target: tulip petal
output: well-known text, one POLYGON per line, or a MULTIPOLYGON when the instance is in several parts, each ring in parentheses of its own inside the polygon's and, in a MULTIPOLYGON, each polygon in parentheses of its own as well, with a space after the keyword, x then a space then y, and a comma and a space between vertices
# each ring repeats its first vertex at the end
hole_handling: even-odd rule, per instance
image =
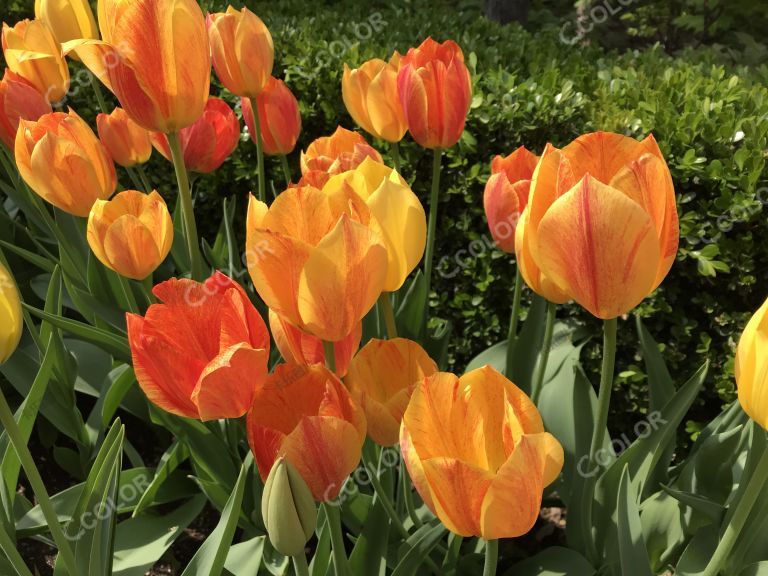
POLYGON ((152 233, 139 219, 132 215, 124 215, 119 218, 108 228, 104 240, 104 249, 107 260, 105 264, 114 270, 119 270, 122 275, 128 278, 139 281, 144 280, 156 269, 160 256, 158 248, 152 233))
POLYGON ((619 170, 644 153, 646 147, 644 143, 620 134, 609 132, 594 132, 579 137, 562 149, 562 153, 570 160, 575 179, 579 180, 587 174, 604 183, 609 183, 619 170))
POLYGON ((405 425, 401 425, 400 432, 400 443, 401 453, 408 473, 415 488, 422 499, 430 510, 435 514, 435 506, 430 487, 425 477, 421 459, 414 446, 409 432, 405 425))
POLYGON ((768 431, 768 356, 765 352, 768 348, 768 299, 760 309, 750 320, 738 344, 735 368, 739 402, 746 413, 762 427, 768 431))
POLYGON ((563 290, 542 272, 535 262, 531 250, 531 236, 526 233, 529 225, 530 214, 527 208, 523 213, 515 231, 515 250, 518 268, 527 285, 535 292, 550 302, 557 304, 562 304, 572 299, 563 290))
POLYGON ((519 181, 512 184, 502 172, 490 176, 484 191, 484 208, 490 232, 495 242, 500 249, 508 253, 515 253, 515 232, 523 208, 527 202, 528 194, 530 187, 530 180, 519 181))

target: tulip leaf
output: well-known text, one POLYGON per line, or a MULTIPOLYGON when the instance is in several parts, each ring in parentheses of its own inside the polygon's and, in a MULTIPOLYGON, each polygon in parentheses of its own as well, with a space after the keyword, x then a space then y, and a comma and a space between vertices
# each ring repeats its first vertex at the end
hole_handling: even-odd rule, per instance
POLYGON ((531 394, 532 379, 535 368, 543 343, 546 320, 547 301, 538 295, 534 295, 528 314, 518 336, 513 353, 513 365, 509 371, 505 368, 505 372, 511 380, 527 394, 531 394))
POLYGON ((28 568, 15 544, 5 530, 2 522, 0 522, 0 549, 7 559, 7 561, 0 554, 0 566, 3 570, 2 574, 8 574, 8 576, 33 576, 28 568))
POLYGON ((504 375, 506 368, 507 340, 504 340, 491 346, 473 358, 465 368, 465 373, 487 365, 489 365, 504 375))
POLYGON ((414 576, 418 573, 418 569, 435 546, 437 546, 447 530, 440 522, 435 525, 425 525, 414 533, 406 542, 402 547, 407 550, 398 564, 393 571, 391 576, 414 576))
POLYGON ((417 341, 423 341, 423 333, 424 319, 427 313, 427 306, 426 283, 422 272, 419 268, 406 288, 401 289, 400 294, 405 293, 397 307, 396 314, 396 319, 399 335, 417 341))
POLYGON ((264 549, 266 538, 265 536, 259 536, 231 546, 225 562, 225 569, 234 575, 241 574, 258 574, 262 563, 264 549))
POLYGON ((682 554, 676 566, 676 574, 687 576, 696 576, 702 574, 713 554, 719 541, 719 525, 709 525, 698 529, 682 554))
POLYGON ((676 489, 665 485, 661 485, 663 490, 680 503, 703 515, 707 520, 715 522, 719 524, 721 522, 725 512, 725 507, 717 502, 714 502, 696 494, 676 489))
POLYGON ((165 480, 169 477, 172 472, 189 457, 189 452, 185 444, 175 441, 165 452, 162 456, 157 466, 154 477, 134 509, 132 515, 134 518, 152 504, 155 496, 165 480))
POLYGON ((43 271, 52 274, 56 266, 55 262, 47 258, 30 251, 24 249, 14 244, 1 240, 0 241, 0 246, 14 253, 43 271))
POLYGON ((597 570, 579 553, 571 549, 554 546, 545 549, 538 554, 514 565, 504 576, 565 576, 593 576, 597 570))
POLYGON ((618 548, 622 576, 654 576, 649 563, 649 557, 643 537, 642 528, 637 502, 637 496, 629 487, 630 483, 628 465, 625 464, 620 481, 617 498, 617 514, 618 548))
POLYGON ((349 559, 351 569, 353 574, 363 574, 373 576, 385 574, 386 566, 386 552, 388 544, 390 531, 390 523, 384 506, 378 497, 374 496, 373 501, 349 559))
POLYGON ((667 368, 657 344, 645 327, 641 319, 637 315, 636 320, 637 329, 648 376, 649 398, 649 412, 662 409, 667 402, 674 396, 675 390, 674 382, 667 368))
POLYGON ((317 543, 314 555, 310 563, 310 576, 325 576, 328 572, 331 566, 332 560, 332 550, 331 545, 330 530, 324 508, 321 506, 318 513, 318 520, 316 533, 317 535, 317 543))
POLYGON ((768 561, 762 561, 750 565, 744 568, 739 574, 739 576, 768 576, 768 561))
POLYGON ((648 555, 654 574, 662 573, 671 560, 677 557, 681 548, 687 540, 686 527, 686 506, 664 491, 659 491, 643 502, 640 508, 643 537, 645 541, 648 555))

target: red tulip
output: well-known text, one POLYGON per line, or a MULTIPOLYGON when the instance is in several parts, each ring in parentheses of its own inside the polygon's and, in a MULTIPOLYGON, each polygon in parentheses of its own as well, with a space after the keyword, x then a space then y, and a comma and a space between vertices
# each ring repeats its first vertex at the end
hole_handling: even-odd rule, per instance
MULTIPOLYGON (((301 118, 297 99, 281 79, 271 77, 265 88, 255 98, 258 107, 264 153, 268 155, 286 155, 293 151, 301 131, 301 118)), ((244 119, 253 140, 257 132, 253 115, 252 100, 248 98, 241 98, 244 119)))
POLYGON ((0 139, 9 149, 13 149, 20 119, 36 121, 45 114, 53 112, 51 106, 47 99, 30 83, 7 68, 0 84, 0 139))

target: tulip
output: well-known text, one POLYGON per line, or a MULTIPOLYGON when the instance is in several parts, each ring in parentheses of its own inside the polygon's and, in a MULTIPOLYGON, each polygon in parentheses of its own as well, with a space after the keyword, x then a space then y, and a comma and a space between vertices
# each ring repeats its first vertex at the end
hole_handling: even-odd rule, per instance
POLYGON ((312 142, 305 152, 301 153, 301 170, 304 175, 311 171, 318 170, 331 175, 339 174, 352 169, 361 164, 367 156, 379 162, 383 161, 380 154, 366 142, 362 135, 339 126, 332 136, 318 138, 312 142))
POLYGON ((23 319, 21 303, 17 287, 12 276, 2 263, 0 263, 0 365, 6 362, 18 346, 23 330, 23 319))
MULTIPOLYGON (((270 309, 269 314, 269 323, 272 334, 279 351, 287 363, 306 365, 321 364, 325 362, 324 348, 322 340, 297 328, 270 309)), ((335 372, 338 377, 342 377, 346 374, 350 361, 358 349, 362 335, 362 323, 358 323, 349 335, 342 340, 334 343, 334 356, 336 364, 335 372)))
POLYGON ((255 98, 268 84, 273 69, 274 51, 271 34, 260 18, 246 8, 239 11, 229 5, 226 12, 209 14, 207 18, 207 24, 213 58, 213 64, 221 83, 231 92, 244 98, 255 98))
POLYGON ((367 132, 375 137, 394 143, 401 141, 408 128, 398 94, 397 81, 401 57, 396 51, 388 63, 380 59, 371 59, 356 69, 350 69, 345 63, 342 84, 342 96, 347 109, 355 122, 367 132))
POLYGON ((98 14, 103 40, 74 40, 64 45, 65 52, 74 51, 88 68, 114 93, 121 105, 132 119, 147 130, 172 134, 194 123, 203 113, 209 93, 211 58, 205 20, 196 0, 100 0, 98 14))
POLYGON ((261 317, 240 285, 220 272, 216 273, 203 283, 185 279, 172 279, 154 286, 153 293, 161 303, 150 306, 145 316, 127 314, 128 335, 137 381, 149 400, 167 412, 181 416, 205 421, 243 416, 252 406, 256 388, 262 385, 267 375, 270 341, 269 333, 261 317))
POLYGON ((15 157, 20 174, 30 188, 45 200, 60 209, 76 216, 87 217, 96 200, 109 198, 115 190, 117 182, 114 165, 107 151, 87 124, 71 108, 68 113, 56 112, 44 115, 37 121, 21 120, 15 143, 15 157))
POLYGON ((44 22, 50 27, 57 41, 62 44, 68 41, 79 39, 99 39, 99 30, 88 0, 35 0, 35 18, 44 22))
POLYGON ((539 514, 543 490, 557 478, 563 465, 563 449, 554 437, 544 430, 541 418, 534 404, 521 390, 491 367, 486 366, 459 377, 449 373, 437 373, 418 384, 403 417, 400 440, 404 460, 415 486, 425 503, 452 532, 464 536, 477 536, 489 541, 523 535, 532 528, 539 514))
POLYGON ((368 434, 373 441, 382 446, 392 446, 398 442, 402 419, 415 387, 425 379, 438 371, 437 365, 418 343, 402 338, 395 338, 388 340, 371 339, 353 359, 346 377, 345 382, 353 397, 363 408, 368 424, 368 434))
MULTIPOLYGON (((240 125, 236 115, 226 102, 218 98, 211 97, 206 104, 204 113, 194 124, 180 131, 179 136, 184 156, 184 162, 187 169, 194 172, 205 173, 210 173, 218 169, 223 163, 236 149, 240 136, 240 125)), ((167 136, 161 133, 152 133, 152 142, 156 149, 167 159, 172 162, 172 155, 167 136)))
POLYGON ((164 261, 171 249, 173 241, 173 222, 165 203, 161 196, 155 191, 149 194, 127 189, 108 201, 99 200, 95 203, 90 213, 87 230, 88 243, 96 256, 105 266, 125 277, 136 280, 143 280, 149 277, 160 264, 164 261))
POLYGON ((250 275, 259 294, 268 307, 298 328, 328 342, 338 342, 349 335, 373 306, 382 291, 387 272, 387 251, 380 232, 375 228, 370 209, 358 196, 344 188, 330 195, 310 187, 288 189, 277 197, 270 207, 251 196, 248 210, 246 258, 250 275))
POLYGON ((423 147, 433 149, 451 147, 457 143, 463 131, 472 96, 471 79, 460 47, 454 42, 449 40, 441 44, 428 37, 418 48, 411 48, 401 61, 397 80, 399 97, 410 133, 416 142, 423 147))
POLYGON ((768 299, 750 320, 741 338, 737 348, 735 370, 738 389, 739 402, 746 413, 763 428, 768 431, 768 299))
POLYGON ((314 534, 317 522, 317 508, 312 495, 306 483, 290 462, 281 457, 276 460, 265 483, 262 499, 262 515, 272 546, 280 553, 287 556, 303 555, 306 544, 314 534))
MULTIPOLYGON (((293 151, 301 131, 301 118, 297 99, 282 80, 272 77, 255 99, 259 113, 259 120, 262 134, 263 152, 268 155, 287 155, 293 151)), ((243 116, 252 139, 256 138, 257 130, 253 113, 252 99, 247 98, 241 98, 243 116)))
POLYGON ((393 292, 398 290, 423 257, 426 241, 426 215, 421 203, 403 178, 394 170, 368 157, 355 169, 330 178, 323 188, 323 192, 330 195, 337 194, 344 188, 350 190, 364 201, 370 210, 372 217, 381 230, 388 257, 387 274, 383 290, 393 292))
POLYGON ((97 126, 99 137, 115 162, 124 167, 129 168, 147 162, 151 156, 152 148, 149 132, 134 122, 123 109, 117 108, 110 114, 99 113, 97 117, 97 126))
POLYGON ((598 318, 611 319, 627 313, 658 287, 669 271, 676 257, 679 237, 679 227, 673 184, 669 170, 654 138, 650 136, 641 142, 618 134, 599 132, 582 136, 561 150, 547 146, 533 175, 527 212, 524 216, 524 233, 518 234, 533 263, 552 283, 598 318))
POLYGON ((327 502, 337 497, 346 479, 359 463, 366 432, 365 417, 340 380, 323 365, 304 366, 280 364, 257 390, 247 421, 248 437, 262 480, 266 479, 276 460, 281 456, 293 465, 307 484, 316 501, 327 502))
POLYGON ((61 48, 49 26, 39 20, 22 20, 11 28, 4 22, 2 32, 2 48, 8 68, 32 84, 39 93, 44 95, 49 102, 58 102, 65 97, 69 88, 70 79, 68 67, 61 48))
POLYGON ((506 157, 496 156, 492 162, 492 174, 486 185, 484 195, 484 207, 491 234, 495 242, 500 249, 508 253, 515 253, 515 231, 522 212, 527 204, 531 180, 533 173, 539 158, 522 146, 506 157))
POLYGON ((13 149, 17 131, 20 119, 37 121, 42 115, 52 112, 51 104, 39 93, 35 87, 23 78, 6 68, 0 86, 0 139, 7 148, 13 149))

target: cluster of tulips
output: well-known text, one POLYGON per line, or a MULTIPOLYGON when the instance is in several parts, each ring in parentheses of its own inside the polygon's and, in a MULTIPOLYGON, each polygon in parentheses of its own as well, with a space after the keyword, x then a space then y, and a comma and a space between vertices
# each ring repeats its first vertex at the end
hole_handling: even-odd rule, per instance
MULTIPOLYGON (((204 421, 246 417, 247 438, 265 487, 262 515, 276 549, 294 558, 298 575, 306 573, 305 545, 315 529, 315 502, 324 503, 329 522, 340 522, 332 505, 360 461, 367 438, 381 447, 399 446, 410 479, 427 508, 453 533, 487 540, 486 573, 495 571, 496 540, 527 534, 538 518, 544 491, 561 473, 564 456, 560 442, 545 430, 537 409, 558 305, 573 301, 605 322, 605 358, 591 456, 603 445, 613 377, 617 322, 661 284, 676 259, 680 227, 670 172, 653 135, 641 141, 614 133, 587 133, 561 149, 548 144, 539 157, 523 147, 494 160, 483 200, 490 230, 499 248, 516 256, 518 270, 508 348, 514 350, 522 281, 550 303, 542 355, 529 396, 490 365, 459 376, 441 371, 419 342, 398 337, 392 299, 423 261, 428 295, 432 273, 442 151, 460 141, 471 100, 471 77, 458 44, 428 39, 408 52, 343 70, 342 95, 350 115, 363 131, 391 145, 392 168, 360 133, 342 128, 311 143, 300 155, 301 177, 294 183, 286 158, 295 148, 302 125, 297 100, 283 80, 273 77, 274 44, 266 25, 247 8, 204 16, 195 0, 98 0, 98 26, 86 0, 38 0, 35 19, 3 27, 2 45, 8 68, 0 85, 0 136, 32 194, 29 201, 47 214, 52 207, 87 221, 85 236, 96 259, 118 275, 129 293, 144 291, 149 307, 130 306, 126 319, 132 362, 139 385, 151 403, 176 416, 204 421), (258 192, 248 204, 245 259, 254 289, 269 313, 266 323, 243 285, 205 263, 198 238, 188 172, 209 173, 218 169, 237 147, 242 128, 228 102, 209 95, 212 64, 222 85, 241 100, 242 113, 258 152, 258 192), (121 107, 97 115, 97 134, 76 112, 51 108, 66 96, 70 82, 67 58, 80 60, 117 99, 121 107), (407 134, 436 157, 429 215, 400 172, 398 144, 407 134), (179 225, 143 170, 154 148, 174 165, 178 183, 179 225), (175 235, 183 237, 187 267, 175 277, 155 284, 152 277, 171 252, 175 235), (268 205, 263 154, 282 157, 286 188, 268 205), (362 342, 364 319, 373 309, 381 313, 388 337, 362 342), (136 188, 117 192, 116 163, 125 169, 136 188), (275 343, 284 362, 270 366, 271 342, 275 343)), ((747 414, 768 429, 768 301, 748 325, 737 355, 739 397, 747 414)), ((19 294, 9 272, 0 264, 0 363, 8 359, 22 337, 23 317, 19 294)), ((340 524, 332 528, 335 571, 344 575, 346 559, 340 524)))

